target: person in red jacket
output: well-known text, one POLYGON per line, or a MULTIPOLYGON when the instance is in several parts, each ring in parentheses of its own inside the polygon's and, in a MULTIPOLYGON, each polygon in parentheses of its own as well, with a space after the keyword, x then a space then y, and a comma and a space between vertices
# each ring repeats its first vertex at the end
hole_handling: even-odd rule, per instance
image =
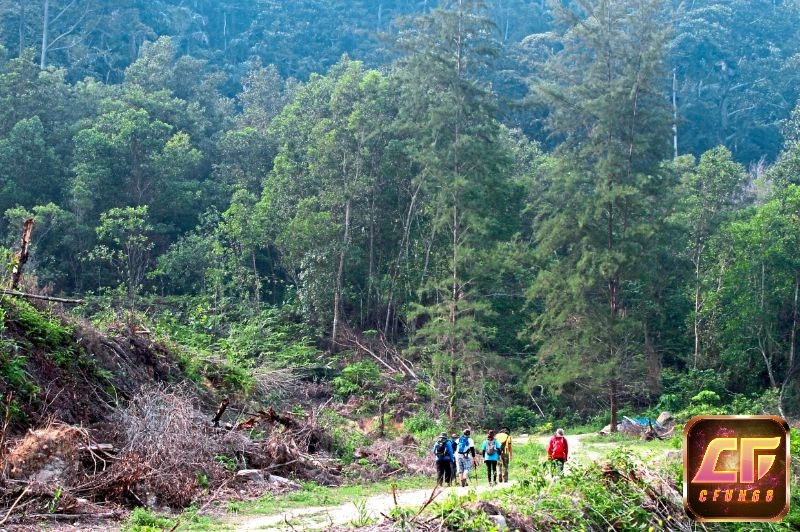
POLYGON ((568 443, 563 429, 559 428, 554 436, 549 441, 547 449, 548 460, 553 460, 555 462, 558 473, 563 473, 564 464, 568 459, 568 443))

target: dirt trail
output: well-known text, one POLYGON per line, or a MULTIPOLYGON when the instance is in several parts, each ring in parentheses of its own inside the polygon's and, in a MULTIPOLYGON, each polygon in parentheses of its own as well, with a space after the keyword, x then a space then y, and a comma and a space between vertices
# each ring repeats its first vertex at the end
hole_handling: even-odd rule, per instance
MULTIPOLYGON (((575 460, 583 460, 596 461, 601 458, 601 453, 596 450, 600 447, 613 447, 613 443, 593 443, 590 449, 583 445, 582 440, 587 437, 593 436, 592 432, 587 434, 571 435, 566 435, 568 445, 570 461, 575 460)), ((546 448, 548 444, 549 439, 553 436, 544 436, 534 440, 546 448)))
MULTIPOLYGON (((304 530, 322 529, 337 525, 346 525, 357 519, 364 518, 382 519, 381 514, 388 514, 395 506, 394 496, 390 493, 369 497, 364 502, 363 510, 358 508, 353 501, 339 506, 298 508, 285 511, 279 514, 254 517, 234 523, 235 530, 285 530, 289 529, 304 530)), ((516 482, 512 481, 490 488, 484 481, 477 486, 444 488, 440 490, 434 501, 439 502, 454 494, 462 496, 472 491, 479 493, 511 486, 516 482)), ((431 494, 431 489, 397 491, 397 505, 406 507, 419 508, 427 501, 431 494)))
MULTIPOLYGON (((361 510, 352 502, 337 506, 296 508, 275 514, 245 518, 232 523, 236 530, 303 530, 324 529, 329 527, 346 525, 362 517, 366 517, 382 520, 381 514, 388 514, 396 504, 391 493, 368 497, 363 502, 364 506, 361 510)), ((581 441, 592 434, 567 435, 570 453, 570 460, 585 460, 596 461, 602 456, 595 448, 606 444, 592 444, 586 447, 581 441)), ((431 489, 397 491, 397 505, 406 507, 419 508, 426 502, 431 494, 431 489)), ((515 481, 495 487, 489 487, 481 476, 478 486, 445 488, 435 497, 437 502, 446 499, 450 494, 465 495, 472 491, 479 493, 511 486, 515 481)), ((532 437, 527 438, 529 443, 538 443, 546 447, 550 437, 532 437)), ((482 474, 486 471, 481 469, 478 474, 482 474)))

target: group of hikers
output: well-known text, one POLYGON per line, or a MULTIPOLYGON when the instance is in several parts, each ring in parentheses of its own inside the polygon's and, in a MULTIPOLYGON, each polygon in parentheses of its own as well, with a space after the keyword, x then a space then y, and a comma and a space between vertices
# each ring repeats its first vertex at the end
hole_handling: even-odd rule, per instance
MULTIPOLYGON (((509 467, 513 452, 511 435, 508 427, 503 427, 499 431, 489 430, 486 438, 477 451, 469 428, 465 429, 461 435, 454 433, 449 438, 446 432, 442 432, 433 447, 437 470, 437 484, 451 486, 455 483, 463 487, 468 485, 471 469, 478 466, 477 455, 481 455, 486 466, 489 486, 493 486, 500 482, 509 482, 509 467)), ((548 460, 553 461, 558 472, 562 472, 569 453, 568 445, 563 429, 558 429, 553 437, 549 440, 547 450, 548 460)))
POLYGON ((493 429, 488 432, 487 438, 477 451, 469 429, 465 429, 462 435, 454 434, 448 438, 447 432, 442 432, 433 447, 437 468, 437 483, 451 486, 457 479, 461 486, 467 486, 469 481, 469 475, 473 467, 477 466, 477 457, 480 452, 487 467, 487 473, 489 485, 494 485, 498 483, 498 468, 499 470, 499 482, 507 482, 509 465, 513 452, 510 431, 507 427, 503 427, 496 434, 493 429))

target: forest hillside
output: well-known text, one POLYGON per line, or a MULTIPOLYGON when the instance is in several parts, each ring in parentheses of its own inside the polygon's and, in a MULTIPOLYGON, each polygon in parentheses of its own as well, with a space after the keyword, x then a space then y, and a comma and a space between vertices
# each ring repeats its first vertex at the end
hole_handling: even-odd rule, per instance
MULTIPOLYGON (((4 434, 19 435, 54 418, 69 425, 105 422, 150 394, 200 419, 227 405, 216 421, 236 427, 250 416, 302 434, 303 456, 318 463, 282 474, 335 485, 327 460, 355 461, 360 443, 338 437, 351 432, 432 439, 435 431, 507 426, 516 432, 545 432, 560 426, 615 430, 626 417, 652 417, 669 410, 680 423, 699 413, 780 414, 796 427, 800 414, 800 103, 800 3, 795 0, 430 0, 223 0, 0 0, 0 262, 3 266, 0 391, 6 397, 4 434), (55 389, 73 390, 68 402, 55 389)), ((277 448, 254 450, 246 440, 223 441, 218 455, 276 460, 277 448)), ((204 481, 218 487, 224 476, 221 468, 204 481)))

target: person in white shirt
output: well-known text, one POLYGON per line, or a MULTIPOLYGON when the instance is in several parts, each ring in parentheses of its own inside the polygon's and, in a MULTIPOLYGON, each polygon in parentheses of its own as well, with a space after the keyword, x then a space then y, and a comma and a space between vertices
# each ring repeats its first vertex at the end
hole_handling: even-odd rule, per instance
POLYGON ((456 450, 456 459, 458 475, 462 486, 467 486, 470 471, 476 460, 476 454, 474 441, 470 436, 471 432, 470 429, 465 429, 462 436, 459 438, 456 450))

